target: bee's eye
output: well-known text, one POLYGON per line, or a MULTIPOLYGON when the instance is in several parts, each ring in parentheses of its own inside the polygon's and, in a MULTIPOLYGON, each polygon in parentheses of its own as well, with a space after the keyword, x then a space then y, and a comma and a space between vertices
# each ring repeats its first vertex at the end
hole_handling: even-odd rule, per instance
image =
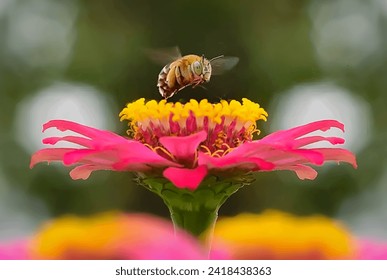
POLYGON ((195 61, 192 65, 193 70, 195 74, 200 75, 202 72, 202 66, 200 62, 199 61, 195 61))

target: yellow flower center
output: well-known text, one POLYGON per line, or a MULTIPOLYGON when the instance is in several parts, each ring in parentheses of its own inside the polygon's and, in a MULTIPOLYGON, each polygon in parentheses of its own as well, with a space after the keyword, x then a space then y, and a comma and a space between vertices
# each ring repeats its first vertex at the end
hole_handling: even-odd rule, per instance
POLYGON ((191 112, 197 117, 208 117, 209 121, 219 124, 222 122, 222 117, 226 118, 235 119, 239 122, 244 123, 254 123, 259 120, 263 120, 266 121, 268 114, 258 103, 255 103, 243 97, 241 104, 239 101, 233 100, 229 102, 222 100, 219 103, 213 104, 204 99, 199 102, 196 100, 192 99, 187 103, 183 104, 179 102, 176 103, 168 102, 165 99, 158 102, 154 100, 146 102, 144 98, 141 98, 134 102, 130 103, 121 111, 120 116, 121 120, 128 120, 135 123, 139 123, 146 122, 150 120, 169 120, 170 115, 172 115, 172 121, 178 121, 187 119, 190 116, 191 112))
POLYGON ((200 146, 200 150, 215 156, 221 156, 228 152, 233 148, 247 141, 251 141, 254 133, 260 131, 256 129, 256 121, 261 120, 266 121, 268 114, 260 105, 245 98, 242 99, 242 103, 236 100, 228 101, 222 100, 218 103, 210 103, 205 99, 199 102, 193 99, 184 104, 178 102, 174 103, 163 100, 158 102, 154 100, 146 102, 143 97, 134 102, 128 104, 121 112, 119 116, 121 120, 128 120, 130 128, 127 133, 135 139, 161 151, 158 139, 164 136, 185 136, 196 133, 202 130, 206 131, 208 135, 208 139, 200 146))

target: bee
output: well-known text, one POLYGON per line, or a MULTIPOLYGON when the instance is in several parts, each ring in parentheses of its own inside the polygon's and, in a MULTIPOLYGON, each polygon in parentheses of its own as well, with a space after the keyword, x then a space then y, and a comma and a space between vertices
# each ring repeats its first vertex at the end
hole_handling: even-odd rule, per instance
POLYGON ((173 47, 173 48, 158 50, 148 50, 149 57, 156 62, 166 64, 162 69, 158 76, 157 85, 160 94, 166 99, 170 98, 179 91, 189 86, 195 87, 204 83, 209 82, 212 75, 219 75, 235 66, 240 59, 236 57, 226 57, 222 55, 213 58, 209 60, 203 56, 193 54, 182 56, 178 47, 173 47))

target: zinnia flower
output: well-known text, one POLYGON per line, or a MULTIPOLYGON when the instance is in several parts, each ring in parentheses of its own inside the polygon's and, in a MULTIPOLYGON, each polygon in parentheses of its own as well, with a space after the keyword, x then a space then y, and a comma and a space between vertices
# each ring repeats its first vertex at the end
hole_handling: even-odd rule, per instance
POLYGON ((43 125, 43 131, 49 128, 56 128, 61 131, 72 131, 81 135, 44 138, 43 143, 53 145, 60 141, 78 144, 81 148, 46 148, 35 153, 31 160, 31 167, 40 162, 59 161, 66 165, 75 166, 70 173, 72 179, 87 179, 92 171, 99 170, 134 171, 138 176, 138 182, 162 197, 169 209, 174 223, 197 235, 201 233, 216 220, 218 209, 225 200, 242 186, 251 182, 251 171, 291 170, 295 172, 300 179, 314 179, 317 174, 312 165, 322 165, 325 161, 347 162, 356 167, 356 161, 352 152, 339 148, 307 148, 309 144, 325 141, 334 145, 343 143, 344 139, 335 137, 307 136, 311 132, 328 130, 332 128, 344 129, 343 123, 333 120, 323 120, 286 130, 275 132, 259 140, 253 140, 253 136, 258 131, 256 121, 266 120, 267 112, 257 104, 244 98, 242 103, 234 100, 230 102, 224 101, 211 105, 206 99, 199 102, 192 100, 186 104, 176 103, 167 103, 165 99, 159 102, 154 100, 147 102, 142 98, 127 105, 120 114, 121 120, 129 120, 129 138, 120 136, 111 132, 100 130, 65 120, 53 120, 43 125))
POLYGON ((0 258, 7 259, 118 259, 126 260, 133 259, 139 260, 154 259, 206 259, 208 256, 201 244, 194 238, 183 231, 174 231, 173 225, 169 222, 153 216, 141 214, 105 213, 85 218, 73 216, 65 216, 47 223, 24 242, 13 243, 7 246, 0 246, 0 258))

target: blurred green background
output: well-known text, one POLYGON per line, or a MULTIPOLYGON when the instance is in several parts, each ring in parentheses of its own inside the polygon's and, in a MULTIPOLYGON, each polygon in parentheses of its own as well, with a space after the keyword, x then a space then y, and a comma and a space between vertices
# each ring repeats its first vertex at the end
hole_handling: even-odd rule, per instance
MULTIPOLYGON (((118 114, 126 103, 140 98, 161 99, 156 87, 157 76, 162 67, 151 62, 146 56, 144 50, 178 45, 184 54, 204 54, 209 58, 222 54, 240 57, 240 64, 227 74, 213 78, 206 88, 185 89, 170 101, 206 98, 210 100, 249 98, 268 110, 268 122, 260 123, 261 135, 319 119, 334 118, 346 124, 346 148, 356 153, 359 167, 356 171, 349 165, 330 165, 319 168, 319 175, 315 181, 301 181, 291 172, 258 173, 254 184, 239 191, 221 208, 220 215, 232 215, 242 212, 260 212, 268 207, 303 215, 319 213, 342 219, 356 234, 387 238, 387 203, 386 149, 387 89, 387 0, 294 1, 286 0, 244 1, 216 0, 211 1, 101 0, 0 0, 0 116, 0 239, 6 239, 24 236, 32 232, 45 220, 68 213, 84 215, 115 209, 132 212, 140 211, 168 217, 167 209, 158 197, 135 184, 131 173, 96 172, 86 181, 72 181, 64 166, 40 164, 30 171, 29 164, 31 154, 42 147, 41 139, 52 134, 41 134, 41 125, 50 119, 61 118, 125 134, 126 123, 119 123, 118 114)), ((335 135, 343 136, 338 130, 335 135)))

